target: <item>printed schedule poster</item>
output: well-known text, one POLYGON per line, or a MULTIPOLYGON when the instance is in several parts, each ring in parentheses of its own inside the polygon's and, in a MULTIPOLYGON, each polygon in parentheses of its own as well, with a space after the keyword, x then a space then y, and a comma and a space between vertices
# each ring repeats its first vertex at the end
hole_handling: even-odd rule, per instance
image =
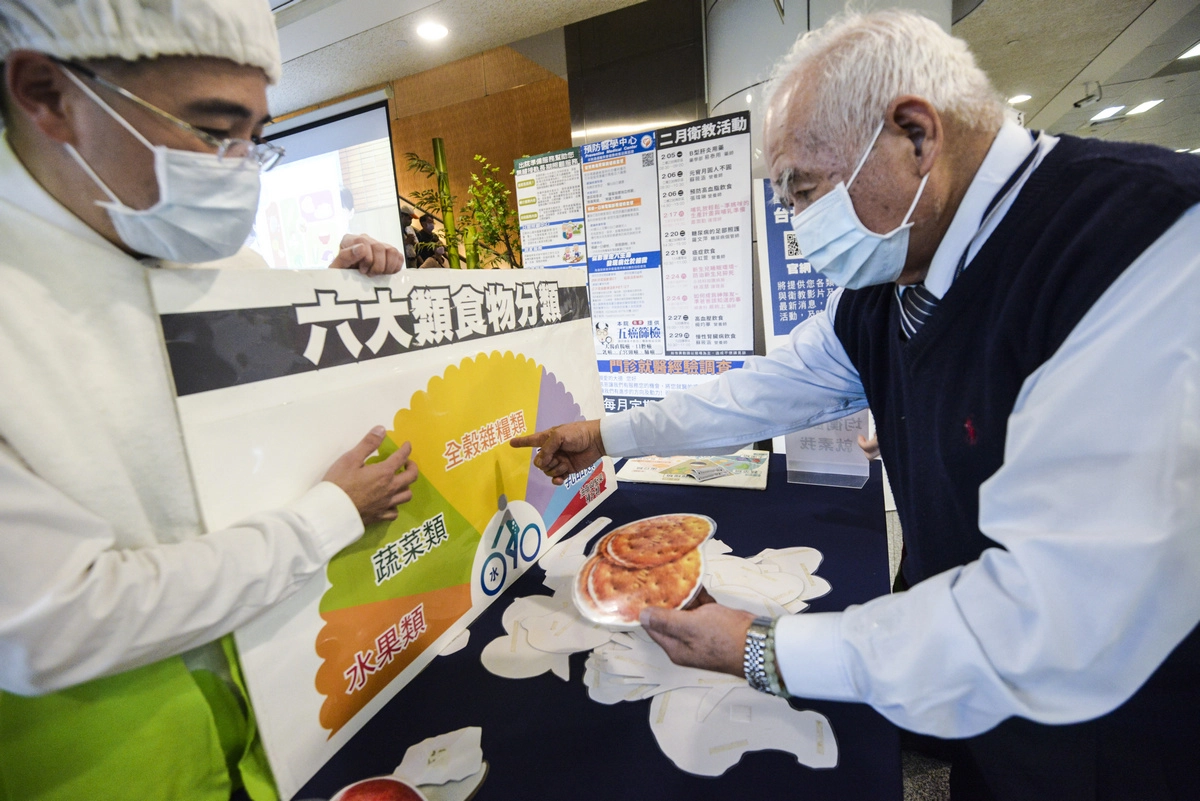
POLYGON ((552 268, 585 265, 587 260, 583 193, 578 149, 572 148, 515 160, 514 165, 523 263, 526 268, 552 268))
POLYGON ((769 350, 782 345, 795 325, 824 310, 827 297, 837 287, 812 268, 801 252, 791 225, 791 212, 776 202, 769 179, 757 179, 755 183, 756 218, 758 222, 758 239, 761 298, 769 350))
POLYGON ((588 277, 597 359, 664 357, 661 263, 654 133, 648 132, 586 144, 581 148, 583 185, 588 241, 588 277))
POLYGON ((665 339, 666 355, 725 357, 753 354, 753 303, 751 195, 751 145, 749 112, 741 112, 657 131, 665 339))
POLYGON ((583 269, 544 271, 405 270, 395 276, 366 278, 353 271, 152 271, 151 284, 176 388, 177 406, 200 509, 209 530, 227 527, 259 510, 283 508, 318 483, 329 466, 377 423, 388 429, 379 458, 410 441, 420 474, 396 520, 375 523, 291 595, 234 633, 242 667, 272 770, 284 799, 292 798, 314 773, 478 615, 617 486, 610 461, 604 458, 557 486, 532 465, 533 451, 508 446, 515 436, 602 413, 583 269))

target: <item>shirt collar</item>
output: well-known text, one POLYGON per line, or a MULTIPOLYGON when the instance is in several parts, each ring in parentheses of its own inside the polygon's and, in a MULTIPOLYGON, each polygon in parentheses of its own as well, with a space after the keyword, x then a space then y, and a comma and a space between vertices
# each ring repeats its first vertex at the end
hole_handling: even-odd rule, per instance
POLYGON ((6 130, 0 130, 0 201, 5 201, 78 238, 119 251, 115 246, 61 204, 31 175, 12 149, 8 140, 6 130))
POLYGON ((954 280, 959 259, 979 229, 989 203, 1035 147, 1033 138, 1028 131, 1014 122, 1005 120, 962 200, 948 229, 934 255, 924 282, 926 288, 940 299, 954 280))

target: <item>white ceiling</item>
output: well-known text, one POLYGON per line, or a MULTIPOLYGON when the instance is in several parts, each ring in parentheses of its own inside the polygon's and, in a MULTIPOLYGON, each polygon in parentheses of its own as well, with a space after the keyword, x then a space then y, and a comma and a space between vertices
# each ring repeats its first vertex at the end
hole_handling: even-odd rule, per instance
MULTIPOLYGON (((1054 132, 1149 142, 1173 148, 1200 148, 1200 58, 1179 62, 1177 56, 1200 40, 1200 0, 985 0, 952 27, 954 34, 967 40, 982 66, 1005 97, 1024 92, 1034 97, 1020 106, 1030 126, 1054 132), (1089 118, 1108 105, 1125 105, 1127 110, 1142 101, 1163 98, 1161 105, 1137 117, 1116 116, 1112 122, 1092 124, 1089 118), (1098 80, 1102 99, 1081 109, 1074 106, 1098 80)), ((527 38, 641 1, 637 0, 274 0, 285 62, 284 80, 271 91, 272 110, 278 115, 527 38), (429 19, 448 26, 451 35, 438 42, 428 42, 415 35, 416 26, 429 19)))
POLYGON ((276 16, 285 63, 283 81, 269 92, 272 112, 278 116, 358 90, 409 75, 634 4, 638 0, 294 0, 273 0, 279 9, 276 16), (427 21, 437 21, 451 30, 447 37, 434 43, 417 37, 416 26, 427 21))
POLYGON ((1200 58, 1178 62, 1176 57, 1200 40, 1200 0, 1063 0, 1051 3, 1040 0, 986 0, 952 28, 954 33, 968 41, 979 62, 1005 97, 1025 92, 1034 98, 1016 107, 1025 112, 1027 125, 1052 132, 1154 143, 1175 149, 1200 147, 1200 58), (1126 105, 1125 111, 1146 100, 1164 99, 1163 103, 1142 115, 1127 117, 1119 115, 1110 122, 1092 124, 1089 119, 1107 106, 1126 105), (1075 104, 1094 90, 1099 81, 1101 100, 1076 109, 1075 104), (1154 77, 1166 69, 1188 71, 1154 77))

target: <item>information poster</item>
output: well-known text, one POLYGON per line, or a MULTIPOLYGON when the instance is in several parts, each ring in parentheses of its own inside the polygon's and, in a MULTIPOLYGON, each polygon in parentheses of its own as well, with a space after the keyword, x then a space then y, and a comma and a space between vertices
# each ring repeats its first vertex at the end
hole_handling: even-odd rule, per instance
POLYGON ((178 410, 201 511, 209 529, 226 527, 254 512, 286 505, 319 481, 328 466, 376 423, 388 428, 380 457, 407 441, 420 470, 411 502, 400 506, 397 520, 376 524, 295 594, 234 634, 271 767, 284 798, 289 798, 373 715, 474 618, 616 486, 610 463, 604 459, 556 486, 532 465, 533 452, 508 446, 513 436, 600 415, 601 409, 583 269, 536 273, 428 270, 371 279, 350 271, 155 271, 151 278, 178 397, 178 410))
MULTIPOLYGON (((761 300, 768 351, 786 345, 792 329, 825 309, 827 298, 837 287, 813 269, 801 252, 791 225, 791 212, 774 200, 774 192, 768 179, 756 179, 754 189, 755 215, 757 223, 761 300)), ((868 463, 857 443, 858 434, 868 436, 870 426, 868 410, 772 440, 774 453, 787 453, 789 460, 789 480, 835 486, 861 486, 868 473, 868 463)))
POLYGON ((654 133, 648 132, 584 145, 581 149, 584 196, 589 243, 588 272, 597 358, 650 358, 664 356, 662 280, 659 243, 656 158, 654 133))
POLYGON ((755 183, 755 201, 758 224, 758 243, 761 301, 769 351, 785 342, 792 329, 799 323, 824 310, 827 297, 837 287, 812 268, 801 252, 791 225, 791 212, 776 201, 769 179, 757 179, 755 183))
POLYGON ((753 319, 751 197, 751 147, 748 112, 741 112, 657 132, 658 166, 663 275, 663 295, 667 355, 728 357, 753 354, 753 319))
POLYGON ((587 265, 587 251, 579 152, 573 148, 515 160, 514 166, 523 263, 526 268, 552 268, 587 265))

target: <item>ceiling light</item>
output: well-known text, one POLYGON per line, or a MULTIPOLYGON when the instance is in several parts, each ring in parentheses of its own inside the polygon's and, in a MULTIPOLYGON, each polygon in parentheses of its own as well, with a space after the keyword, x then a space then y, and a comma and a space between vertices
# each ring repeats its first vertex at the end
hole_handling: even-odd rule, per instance
POLYGON ((1189 151, 1192 153, 1200 153, 1200 148, 1199 148, 1189 151))
POLYGON ((1007 102, 1013 105, 1023 103, 1031 99, 1031 95, 1027 94, 1017 94, 1012 97, 1008 98, 1007 102))
POLYGON ((1126 107, 1123 105, 1106 108, 1092 117, 1090 121, 1097 121, 1110 119, 1126 107))
POLYGON ((1198 43, 1178 57, 1180 59, 1187 59, 1200 56, 1200 43, 1198 43))
POLYGON ((418 26, 417 31, 418 35, 427 40, 439 40, 447 36, 448 30, 445 26, 434 22, 426 22, 418 26))
POLYGON ((1181 148, 1179 149, 1175 149, 1175 152, 1180 153, 1189 152, 1189 148, 1181 148))
POLYGON ((1128 115, 1134 115, 1143 113, 1153 108, 1162 102, 1162 99, 1155 99, 1157 100, 1146 101, 1136 106, 1126 113, 1128 115))
POLYGON ((747 104, 753 103, 752 102, 752 94, 748 93, 745 98, 747 104))

